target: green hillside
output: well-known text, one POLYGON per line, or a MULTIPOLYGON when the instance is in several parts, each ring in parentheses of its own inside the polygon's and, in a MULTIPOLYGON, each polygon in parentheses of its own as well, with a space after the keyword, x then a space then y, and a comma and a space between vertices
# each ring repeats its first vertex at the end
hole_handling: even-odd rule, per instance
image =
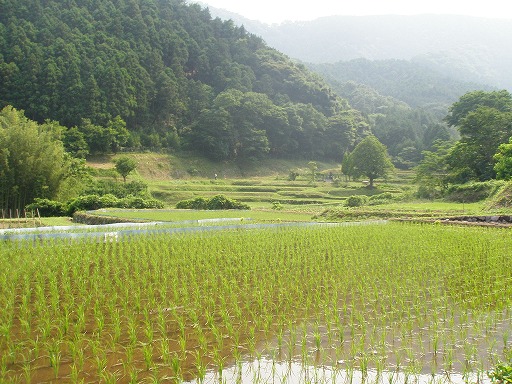
POLYGON ((54 0, 0 0, 0 108, 9 105, 25 111, 26 116, 36 121, 54 120, 71 129, 63 135, 68 150, 79 156, 89 153, 114 151, 123 146, 138 148, 182 148, 198 150, 204 155, 217 159, 260 159, 268 156, 317 157, 337 159, 366 128, 363 119, 332 91, 321 78, 274 49, 268 47, 262 39, 229 21, 212 18, 208 10, 181 0, 70 0, 65 2, 54 0), (122 132, 122 122, 126 123, 129 135, 122 132), (108 134, 113 131, 122 133, 113 139, 108 134))

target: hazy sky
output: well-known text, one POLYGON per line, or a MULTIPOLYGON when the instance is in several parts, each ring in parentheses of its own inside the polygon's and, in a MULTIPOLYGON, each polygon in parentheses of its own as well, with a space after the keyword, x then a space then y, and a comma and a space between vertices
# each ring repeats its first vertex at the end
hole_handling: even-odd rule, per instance
POLYGON ((503 0, 378 0, 202 0, 202 2, 217 8, 222 8, 239 14, 247 18, 262 21, 268 23, 279 23, 284 21, 309 20, 324 16, 335 15, 370 15, 393 14, 405 15, 430 13, 437 14, 457 14, 483 17, 512 19, 512 10, 508 1, 503 0))

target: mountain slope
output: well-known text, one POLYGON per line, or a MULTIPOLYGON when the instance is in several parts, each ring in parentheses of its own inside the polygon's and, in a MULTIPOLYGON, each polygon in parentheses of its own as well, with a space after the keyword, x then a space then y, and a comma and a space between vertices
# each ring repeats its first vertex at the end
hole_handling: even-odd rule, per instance
POLYGON ((132 133, 127 145, 149 147, 171 146, 193 148, 213 157, 251 159, 271 154, 287 156, 337 156, 338 148, 348 148, 364 129, 362 118, 331 90, 321 78, 274 49, 268 47, 263 40, 231 22, 211 18, 210 13, 196 4, 189 5, 183 0, 5 0, 0 0, 0 107, 10 104, 25 111, 27 116, 38 121, 53 119, 68 127, 77 126, 73 140, 86 139, 92 152, 90 140, 102 141, 97 125, 107 126, 119 115, 132 133), (342 112, 348 127, 334 128, 329 121, 342 112))
MULTIPOLYGON (((413 107, 424 107, 434 104, 448 105, 456 101, 464 93, 477 89, 491 90, 489 86, 459 81, 428 67, 410 61, 393 59, 381 60, 354 59, 349 61, 323 64, 307 64, 311 69, 323 75, 335 90, 339 91, 339 85, 351 81, 366 85, 374 89, 383 95, 389 96, 402 101, 413 107)), ((337 92, 342 96, 342 92, 337 92)))
POLYGON ((374 16, 334 16, 321 18, 306 22, 289 22, 278 25, 267 25, 210 7, 213 14, 232 19, 239 24, 263 37, 269 45, 301 61, 316 63, 332 63, 362 58, 373 60, 385 60, 390 59, 413 60, 461 81, 487 84, 500 88, 512 89, 512 73, 508 70, 512 65, 512 54, 508 48, 512 45, 512 21, 451 15, 427 15, 405 16, 392 15, 374 16))

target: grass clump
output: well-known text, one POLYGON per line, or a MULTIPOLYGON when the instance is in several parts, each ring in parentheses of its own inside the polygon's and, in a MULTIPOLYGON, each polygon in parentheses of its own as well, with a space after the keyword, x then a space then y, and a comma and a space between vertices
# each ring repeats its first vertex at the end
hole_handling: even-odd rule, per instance
POLYGON ((489 201, 487 208, 490 209, 495 209, 510 208, 512 205, 512 182, 508 182, 500 188, 497 192, 489 201))
POLYGON ((453 185, 449 187, 446 193, 446 199, 450 201, 470 203, 471 202, 476 202, 484 200, 496 194, 504 185, 503 181, 490 180, 485 182, 473 182, 460 185, 453 185))

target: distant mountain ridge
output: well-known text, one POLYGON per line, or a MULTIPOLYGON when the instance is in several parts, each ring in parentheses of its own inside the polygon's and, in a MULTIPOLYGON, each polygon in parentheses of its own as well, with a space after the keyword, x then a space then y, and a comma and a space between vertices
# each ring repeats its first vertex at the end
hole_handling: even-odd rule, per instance
POLYGON ((441 72, 458 80, 491 85, 500 88, 512 89, 512 52, 508 49, 512 44, 512 21, 452 15, 421 15, 407 16, 393 15, 371 16, 331 16, 305 22, 288 22, 277 25, 269 25, 248 19, 232 13, 210 7, 210 11, 213 15, 223 18, 231 18, 235 23, 242 24, 250 31, 261 36, 268 44, 291 57, 306 62, 317 63, 332 63, 362 58, 377 60, 398 59, 411 61, 441 72))
POLYGON ((392 59, 382 60, 371 60, 359 58, 347 61, 341 61, 336 63, 308 64, 310 68, 323 76, 340 96, 350 99, 344 94, 342 85, 348 82, 355 82, 372 88, 381 94, 403 101, 413 108, 452 104, 464 93, 477 89, 492 90, 491 86, 456 80, 449 74, 443 74, 437 70, 412 61, 392 59))

